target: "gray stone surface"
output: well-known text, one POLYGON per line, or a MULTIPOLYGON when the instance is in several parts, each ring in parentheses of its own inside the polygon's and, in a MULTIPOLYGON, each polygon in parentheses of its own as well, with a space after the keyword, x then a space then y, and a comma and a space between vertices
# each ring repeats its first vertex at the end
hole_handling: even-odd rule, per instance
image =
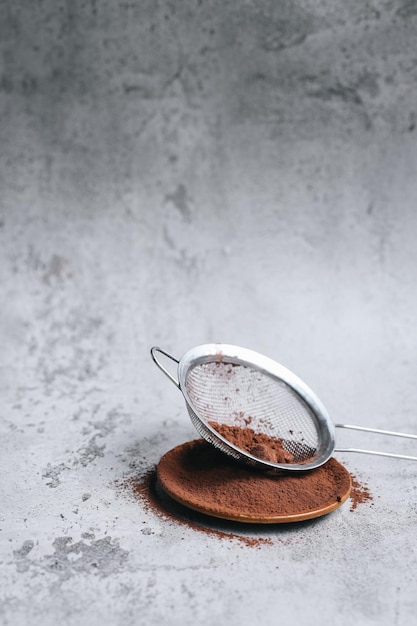
MULTIPOLYGON (((348 504, 318 522, 289 527, 238 530, 243 534, 272 540, 255 548, 164 520, 116 489, 114 481, 146 471, 172 446, 195 437, 180 394, 151 363, 149 347, 158 343, 178 356, 199 343, 221 341, 253 348, 289 366, 316 391, 337 421, 416 432, 417 176, 417 56, 417 4, 408 0, 349 2, 344 1, 166 2, 92 0, 28 2, 0 2, 0 284, 1 289, 0 414, 1 426, 0 622, 5 625, 227 624, 412 624, 417 610, 416 582, 417 463, 345 454, 337 457, 370 488, 374 500, 351 511, 348 504)), ((417 453, 411 442, 381 441, 340 432, 338 441, 417 453)))

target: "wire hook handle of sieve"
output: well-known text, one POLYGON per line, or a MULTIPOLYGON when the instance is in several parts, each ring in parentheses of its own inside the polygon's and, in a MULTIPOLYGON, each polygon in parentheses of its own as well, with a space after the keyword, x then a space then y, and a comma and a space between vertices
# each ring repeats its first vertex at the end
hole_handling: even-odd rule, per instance
POLYGON ((162 354, 174 362, 178 365, 180 361, 174 357, 170 354, 157 346, 153 346, 150 351, 153 360, 160 370, 180 389, 180 383, 157 358, 156 353, 162 354))
MULTIPOLYGON (((335 424, 335 428, 340 428, 356 430, 366 432, 398 437, 413 439, 417 439, 417 434, 412 434, 373 428, 347 424, 335 424)), ((354 448, 336 448, 335 452, 348 452, 361 453, 373 455, 404 459, 407 460, 413 460, 417 461, 417 456, 412 456, 394 453, 385 452, 354 448)))

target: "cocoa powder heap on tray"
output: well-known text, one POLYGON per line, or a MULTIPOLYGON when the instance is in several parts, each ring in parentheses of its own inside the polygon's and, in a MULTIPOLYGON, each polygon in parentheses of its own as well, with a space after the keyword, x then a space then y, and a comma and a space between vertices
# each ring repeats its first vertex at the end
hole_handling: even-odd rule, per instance
MULTIPOLYGON (((351 512, 360 504, 373 500, 370 492, 333 457, 323 465, 313 470, 297 472, 284 470, 280 472, 259 471, 240 464, 203 439, 187 442, 167 452, 158 463, 156 474, 162 491, 178 503, 205 515, 231 520, 255 523, 276 523, 301 520, 319 516, 337 508, 351 495, 351 512)), ((282 447, 283 440, 269 437, 265 434, 258 434, 250 428, 226 426, 212 423, 219 433, 239 447, 272 461, 292 464, 294 456, 282 447)), ((153 471, 138 481, 133 479, 127 483, 136 495, 155 512, 172 517, 172 507, 165 508, 164 499, 160 500, 149 477, 154 476, 153 471)), ((174 514, 174 518, 195 528, 200 525, 191 521, 174 514)), ((219 536, 225 534, 214 530, 219 536)))
POLYGON ((320 467, 312 470, 299 472, 283 471, 282 473, 258 471, 240 464, 215 448, 204 440, 196 440, 180 445, 166 453, 159 462, 157 469, 158 479, 164 491, 179 502, 206 514, 228 519, 269 523, 313 517, 336 507, 348 497, 351 486, 351 477, 347 470, 333 458, 320 467))

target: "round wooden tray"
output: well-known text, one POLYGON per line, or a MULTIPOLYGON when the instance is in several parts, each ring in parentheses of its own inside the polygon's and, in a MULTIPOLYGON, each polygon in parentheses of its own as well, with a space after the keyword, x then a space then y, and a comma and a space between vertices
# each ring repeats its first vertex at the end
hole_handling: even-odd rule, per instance
POLYGON ((271 524, 295 522, 316 518, 332 512, 343 504, 349 497, 352 486, 351 477, 346 468, 333 458, 319 468, 305 472, 262 473, 253 469, 240 465, 203 440, 196 440, 181 444, 168 452, 162 457, 157 467, 157 474, 160 486, 174 500, 194 511, 218 518, 234 521, 258 524, 271 524), (312 487, 314 491, 314 503, 307 497, 307 491, 311 492, 312 487), (270 494, 268 500, 258 495, 262 492, 270 494))

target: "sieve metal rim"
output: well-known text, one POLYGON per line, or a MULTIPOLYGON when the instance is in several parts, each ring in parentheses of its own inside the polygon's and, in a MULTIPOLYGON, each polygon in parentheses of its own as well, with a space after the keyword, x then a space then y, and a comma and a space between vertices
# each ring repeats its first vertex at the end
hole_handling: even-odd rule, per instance
POLYGON ((329 460, 335 450, 335 430, 334 425, 326 408, 310 387, 290 370, 277 362, 259 353, 249 349, 230 344, 216 343, 209 343, 200 345, 190 349, 178 360, 163 350, 155 346, 151 350, 152 358, 158 366, 182 392, 193 424, 201 436, 227 454, 235 458, 264 469, 270 469, 292 471, 306 471, 319 467, 329 460), (221 435, 199 415, 194 406, 186 387, 186 377, 191 368, 204 363, 223 362, 243 365, 257 370, 273 379, 283 382, 291 388, 308 406, 317 422, 322 444, 320 453, 307 462, 287 464, 276 463, 260 459, 237 447, 221 435), (155 356, 155 350, 177 362, 177 374, 178 380, 164 368, 155 356))

